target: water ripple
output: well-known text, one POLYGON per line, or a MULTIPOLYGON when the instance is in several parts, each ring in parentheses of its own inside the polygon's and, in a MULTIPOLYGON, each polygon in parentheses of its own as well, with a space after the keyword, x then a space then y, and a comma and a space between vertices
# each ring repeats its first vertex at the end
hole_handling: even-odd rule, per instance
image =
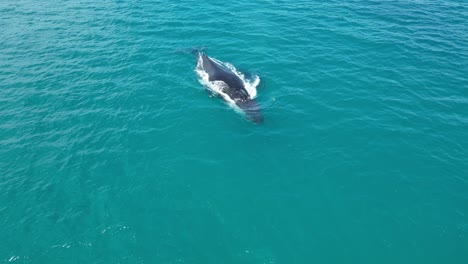
POLYGON ((468 258, 461 247, 466 239, 468 130, 467 100, 468 76, 468 6, 461 1, 270 1, 163 1, 38 1, 24 0, 0 2, 0 169, 0 211, 0 260, 14 262, 85 262, 188 263, 255 263, 365 262, 454 262, 468 258), (194 56, 176 51, 203 46, 208 54, 261 77, 257 98, 264 112, 265 125, 255 127, 217 98, 210 98, 196 80, 194 56))

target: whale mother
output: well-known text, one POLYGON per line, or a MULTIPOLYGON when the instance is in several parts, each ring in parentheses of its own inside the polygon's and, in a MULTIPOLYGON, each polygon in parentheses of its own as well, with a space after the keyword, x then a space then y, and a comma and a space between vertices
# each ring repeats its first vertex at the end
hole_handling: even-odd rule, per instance
POLYGON ((247 119, 255 123, 263 123, 263 117, 259 106, 248 92, 242 79, 230 69, 216 60, 209 57, 203 52, 199 51, 198 54, 198 61, 197 70, 205 72, 208 76, 209 83, 218 81, 222 82, 220 92, 222 92, 222 97, 227 101, 233 102, 236 106, 244 112, 247 119))

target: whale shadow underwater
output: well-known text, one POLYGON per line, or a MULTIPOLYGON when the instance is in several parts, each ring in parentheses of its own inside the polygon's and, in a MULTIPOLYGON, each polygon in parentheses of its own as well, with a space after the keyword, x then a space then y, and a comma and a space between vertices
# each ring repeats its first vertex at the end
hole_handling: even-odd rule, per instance
POLYGON ((244 114, 247 120, 260 125, 264 120, 259 104, 254 99, 256 95, 255 86, 259 84, 260 79, 256 76, 256 84, 250 84, 236 71, 234 67, 230 67, 226 64, 214 58, 209 57, 202 51, 195 51, 197 58, 197 62, 196 71, 200 79, 198 80, 214 95, 223 98, 227 103, 244 114))

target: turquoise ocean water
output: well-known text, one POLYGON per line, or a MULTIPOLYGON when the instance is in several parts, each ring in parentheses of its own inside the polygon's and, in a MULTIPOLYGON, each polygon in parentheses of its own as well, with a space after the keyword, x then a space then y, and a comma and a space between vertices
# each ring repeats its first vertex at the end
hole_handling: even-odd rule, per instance
POLYGON ((146 1, 64 1, 0 0, 0 262, 25 263, 417 263, 468 263, 468 5, 466 1, 413 0, 389 1, 146 1), (260 76, 257 99, 262 108, 265 120, 261 125, 252 124, 218 98, 211 98, 197 80, 194 56, 179 51, 202 46, 213 57, 260 76))

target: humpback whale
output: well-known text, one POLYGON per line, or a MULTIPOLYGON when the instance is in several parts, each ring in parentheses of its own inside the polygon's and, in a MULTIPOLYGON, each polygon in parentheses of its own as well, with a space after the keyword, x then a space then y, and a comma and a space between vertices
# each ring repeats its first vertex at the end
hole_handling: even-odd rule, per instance
POLYGON ((245 83, 234 70, 228 67, 222 62, 208 56, 203 51, 198 51, 198 61, 196 71, 201 79, 206 81, 205 86, 216 95, 220 96, 231 105, 241 110, 245 115, 248 120, 258 124, 263 122, 263 117, 259 106, 254 99, 254 95, 251 95, 247 89, 245 83))

